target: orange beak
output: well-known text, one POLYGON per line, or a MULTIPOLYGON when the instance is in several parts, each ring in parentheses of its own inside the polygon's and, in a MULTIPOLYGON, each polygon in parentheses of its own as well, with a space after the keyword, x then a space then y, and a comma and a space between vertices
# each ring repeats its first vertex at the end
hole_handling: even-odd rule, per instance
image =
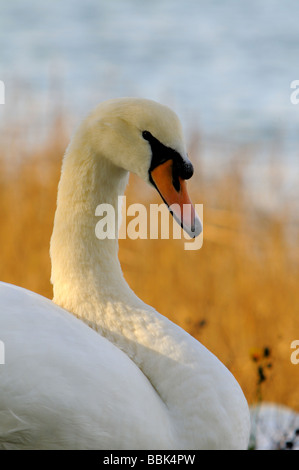
POLYGON ((151 172, 151 177, 158 191, 175 219, 188 234, 192 238, 194 238, 200 234, 202 230, 202 224, 196 213, 187 191, 187 185, 185 180, 179 176, 177 184, 178 190, 175 188, 173 178, 173 161, 170 159, 154 168, 151 172))

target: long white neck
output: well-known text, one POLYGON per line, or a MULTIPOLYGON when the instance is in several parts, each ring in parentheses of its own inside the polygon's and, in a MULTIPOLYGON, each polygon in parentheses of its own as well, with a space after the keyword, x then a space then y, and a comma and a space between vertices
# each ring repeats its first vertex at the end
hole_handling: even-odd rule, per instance
POLYGON ((111 203, 117 212, 118 196, 123 194, 127 181, 127 173, 103 158, 90 154, 83 148, 70 147, 65 157, 58 192, 58 201, 53 233, 51 241, 52 281, 54 288, 54 302, 72 312, 111 341, 131 358, 147 377, 169 410, 170 419, 174 424, 174 445, 191 448, 217 446, 225 447, 243 445, 246 438, 242 421, 247 420, 247 405, 237 383, 228 371, 214 356, 192 337, 141 301, 131 290, 124 279, 118 259, 118 241, 109 239, 99 240, 95 234, 96 217, 95 210, 99 203, 111 203), (221 442, 215 442, 215 428, 222 437, 221 442), (233 430, 235 442, 230 442, 233 430), (211 428, 207 428, 207 422, 211 422, 211 428))
MULTIPOLYGON (((80 316, 80 311, 84 312, 83 304, 91 302, 96 297, 101 300, 100 305, 104 305, 113 296, 119 285, 126 286, 118 259, 118 238, 101 240, 96 237, 95 229, 98 219, 95 215, 97 204, 107 203, 113 206, 117 215, 118 207, 117 203, 119 195, 123 194, 127 181, 127 172, 117 167, 103 157, 98 165, 95 155, 89 153, 84 147, 79 149, 70 146, 64 158, 58 192, 57 207, 50 249, 52 268, 51 280, 54 288, 54 301, 80 316)), ((94 316, 98 313, 93 311, 89 319, 96 323, 101 319, 94 316)))

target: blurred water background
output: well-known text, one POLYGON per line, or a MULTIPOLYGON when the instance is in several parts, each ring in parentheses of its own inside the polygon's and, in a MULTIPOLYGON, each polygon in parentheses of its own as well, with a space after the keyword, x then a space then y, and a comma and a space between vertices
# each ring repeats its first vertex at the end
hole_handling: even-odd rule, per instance
POLYGON ((18 118, 35 124, 30 127, 34 143, 46 132, 49 116, 58 109, 70 120, 70 129, 99 101, 120 96, 142 96, 160 101, 174 108, 184 124, 187 135, 197 131, 204 145, 203 157, 215 168, 224 162, 227 154, 236 145, 255 145, 255 164, 252 175, 248 170, 248 178, 256 183, 263 174, 275 150, 275 172, 285 177, 284 188, 294 200, 298 181, 299 105, 292 104, 290 83, 299 78, 299 30, 298 23, 299 5, 297 0, 254 0, 248 1, 228 0, 152 0, 148 2, 137 0, 54 0, 48 2, 37 0, 0 0, 0 78, 6 85, 6 106, 0 106, 0 123, 18 118))

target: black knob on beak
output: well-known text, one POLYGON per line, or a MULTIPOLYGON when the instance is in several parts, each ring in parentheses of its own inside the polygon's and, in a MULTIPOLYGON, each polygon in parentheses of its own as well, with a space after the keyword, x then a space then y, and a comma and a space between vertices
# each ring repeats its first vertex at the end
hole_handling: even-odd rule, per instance
POLYGON ((182 179, 187 180, 191 178, 194 172, 194 169, 192 163, 189 161, 184 161, 183 159, 183 163, 180 171, 180 175, 182 179))
POLYGON ((187 180, 191 178, 194 172, 194 169, 192 163, 188 160, 183 159, 180 155, 177 154, 175 159, 174 157, 173 162, 173 174, 175 177, 179 177, 182 179, 187 180))

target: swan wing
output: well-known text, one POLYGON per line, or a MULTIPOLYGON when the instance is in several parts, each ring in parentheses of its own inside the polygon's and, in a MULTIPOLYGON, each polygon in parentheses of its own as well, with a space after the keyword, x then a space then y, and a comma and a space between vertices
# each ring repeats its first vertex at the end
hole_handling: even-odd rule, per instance
POLYGON ((5 350, 5 363, 0 365, 0 448, 73 449, 168 448, 172 447, 172 432, 166 407, 149 381, 131 359, 123 352, 80 320, 48 299, 22 288, 0 282, 0 338, 5 350))

